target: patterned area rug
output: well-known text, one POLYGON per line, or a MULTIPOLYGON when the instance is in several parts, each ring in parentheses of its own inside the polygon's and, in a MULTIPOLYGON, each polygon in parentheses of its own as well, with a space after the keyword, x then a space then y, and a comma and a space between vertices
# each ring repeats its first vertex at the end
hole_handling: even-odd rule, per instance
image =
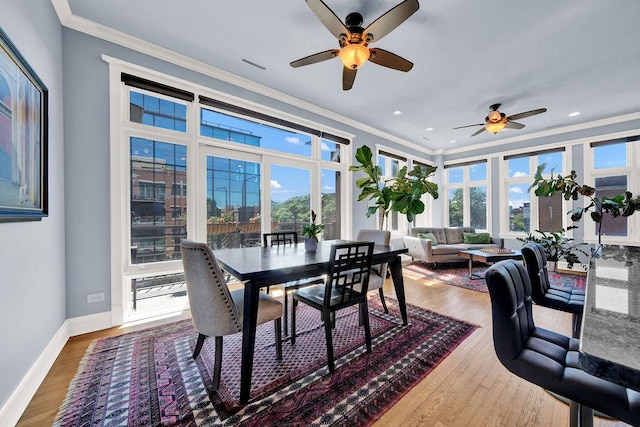
MULTIPOLYGON (((403 266, 403 273, 408 276, 414 279, 434 279, 446 284, 476 291, 488 293, 488 289, 484 278, 478 279, 469 279, 469 271, 467 263, 439 263, 437 270, 428 264, 419 261, 415 261, 403 266)), ((562 287, 573 287, 583 290, 585 289, 585 276, 581 276, 572 274, 566 274, 555 272, 549 272, 549 276, 550 282, 554 285, 562 287)), ((474 273, 482 275, 488 266, 482 264, 474 265, 474 273)))
POLYGON ((275 360, 273 323, 258 325, 251 398, 247 406, 239 405, 241 334, 224 337, 223 372, 220 389, 216 392, 211 390, 214 354, 214 339, 207 339, 200 357, 194 361, 191 357, 197 336, 189 320, 109 338, 94 341, 87 350, 55 421, 56 426, 185 425, 189 426, 240 425, 252 426, 283 425, 370 425, 431 371, 477 327, 409 304, 409 326, 402 326, 396 300, 387 298, 390 314, 383 313, 378 298, 370 298, 370 317, 373 339, 373 351, 369 355, 364 352, 364 332, 358 325, 358 310, 343 310, 339 315, 333 332, 337 370, 331 375, 327 371, 324 332, 319 313, 301 303, 297 310, 297 345, 292 347, 288 338, 283 341, 283 360, 275 360))

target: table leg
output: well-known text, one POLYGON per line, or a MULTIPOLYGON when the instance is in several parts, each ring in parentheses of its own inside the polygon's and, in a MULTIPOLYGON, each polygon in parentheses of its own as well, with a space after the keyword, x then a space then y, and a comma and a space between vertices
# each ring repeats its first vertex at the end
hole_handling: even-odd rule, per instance
POLYGON ((403 326, 408 324, 408 318, 406 306, 406 301, 404 289, 404 282, 402 272, 402 264, 401 259, 398 255, 393 261, 389 263, 391 273, 396 295, 399 305, 403 322, 403 326))
POLYGON ((469 260, 468 264, 469 270, 469 278, 472 279, 473 279, 473 255, 469 254, 469 260))
POLYGON ((256 333, 258 308, 260 287, 258 284, 249 281, 245 283, 244 296, 244 309, 242 345, 241 368, 240 399, 240 403, 245 404, 249 401, 251 389, 251 384, 253 361, 256 333))

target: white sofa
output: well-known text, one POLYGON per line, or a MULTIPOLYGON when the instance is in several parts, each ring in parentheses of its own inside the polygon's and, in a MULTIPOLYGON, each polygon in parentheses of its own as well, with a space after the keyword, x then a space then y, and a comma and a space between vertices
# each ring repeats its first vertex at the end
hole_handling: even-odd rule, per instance
POLYGON ((403 236, 404 244, 408 251, 407 255, 411 256, 415 260, 419 260, 427 263, 450 262, 468 262, 468 260, 457 256, 458 251, 473 249, 480 249, 484 247, 491 246, 503 247, 503 239, 490 237, 491 243, 476 244, 468 243, 464 243, 464 238, 463 233, 475 233, 475 229, 468 227, 416 227, 409 230, 409 236, 403 236), (418 237, 418 234, 431 233, 437 238, 437 245, 433 245, 431 240, 418 237))

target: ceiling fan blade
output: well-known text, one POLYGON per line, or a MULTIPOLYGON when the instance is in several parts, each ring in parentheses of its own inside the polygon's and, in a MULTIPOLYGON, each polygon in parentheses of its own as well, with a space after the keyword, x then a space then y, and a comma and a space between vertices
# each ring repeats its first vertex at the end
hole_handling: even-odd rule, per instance
POLYGON ((388 34, 406 20, 419 9, 419 4, 417 0, 405 0, 388 11, 379 17, 364 30, 363 36, 366 40, 368 35, 372 38, 368 42, 378 41, 388 34))
POLYGON ((352 88, 357 73, 357 69, 352 69, 345 67, 343 67, 343 90, 349 90, 352 88))
POLYGON ((371 48, 370 51, 371 54, 368 60, 379 65, 394 69, 401 71, 407 72, 412 69, 413 63, 395 54, 385 50, 377 48, 371 48))
POLYGON ((508 115, 508 120, 516 120, 528 117, 546 112, 548 110, 545 108, 540 108, 542 109, 538 109, 520 113, 509 116, 508 115))
POLYGON ((335 49, 325 51, 314 54, 308 56, 291 62, 290 65, 295 68, 312 64, 334 58, 334 57, 338 56, 339 50, 335 49))
POLYGON ((525 125, 523 124, 511 121, 508 121, 505 126, 506 128, 515 129, 521 129, 525 127, 525 125))
POLYGON ((483 127, 477 131, 473 134, 471 135, 472 137, 477 135, 485 131, 486 130, 483 124, 483 127))
POLYGON ((345 34, 349 39, 350 33, 344 24, 326 4, 321 0, 306 0, 307 4, 313 12, 322 23, 336 38, 340 38, 341 34, 345 34))
POLYGON ((480 126, 484 126, 484 123, 477 123, 479 124, 474 124, 468 125, 457 127, 451 128, 454 129, 460 129, 469 127, 480 126))

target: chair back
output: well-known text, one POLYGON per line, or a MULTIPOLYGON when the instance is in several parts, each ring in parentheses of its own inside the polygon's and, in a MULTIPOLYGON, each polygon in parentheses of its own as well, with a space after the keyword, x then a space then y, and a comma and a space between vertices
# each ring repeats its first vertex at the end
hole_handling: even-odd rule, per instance
POLYGON ((213 253, 207 244, 195 242, 186 239, 181 242, 181 252, 193 325, 199 333, 208 336, 221 336, 236 333, 242 331, 242 323, 236 306, 231 296, 224 276, 213 253))
POLYGON ((340 302, 347 302, 359 298, 366 298, 372 259, 374 242, 356 242, 332 245, 330 255, 330 267, 325 288, 325 294, 324 299, 325 306, 333 305, 330 300, 339 294, 340 302), (356 290, 354 290, 354 285, 358 285, 356 290))
POLYGON ((550 284, 547 267, 547 258, 543 247, 540 243, 530 242, 523 246, 521 250, 526 266, 529 278, 531 282, 532 290, 532 297, 534 302, 542 304, 545 295, 550 288, 550 284))
POLYGON ((390 231, 370 229, 363 229, 358 232, 356 240, 359 241, 371 241, 375 244, 388 246, 390 243, 390 239, 391 235, 390 231))
POLYGON ((493 326, 493 338, 496 354, 503 365, 509 368, 523 350, 526 342, 535 328, 532 313, 531 286, 526 269, 520 262, 513 260, 504 260, 493 265, 486 271, 485 276, 491 299, 493 326))
POLYGON ((265 247, 272 246, 291 245, 298 242, 298 235, 296 231, 286 231, 288 232, 283 232, 263 233, 263 246, 265 247))

